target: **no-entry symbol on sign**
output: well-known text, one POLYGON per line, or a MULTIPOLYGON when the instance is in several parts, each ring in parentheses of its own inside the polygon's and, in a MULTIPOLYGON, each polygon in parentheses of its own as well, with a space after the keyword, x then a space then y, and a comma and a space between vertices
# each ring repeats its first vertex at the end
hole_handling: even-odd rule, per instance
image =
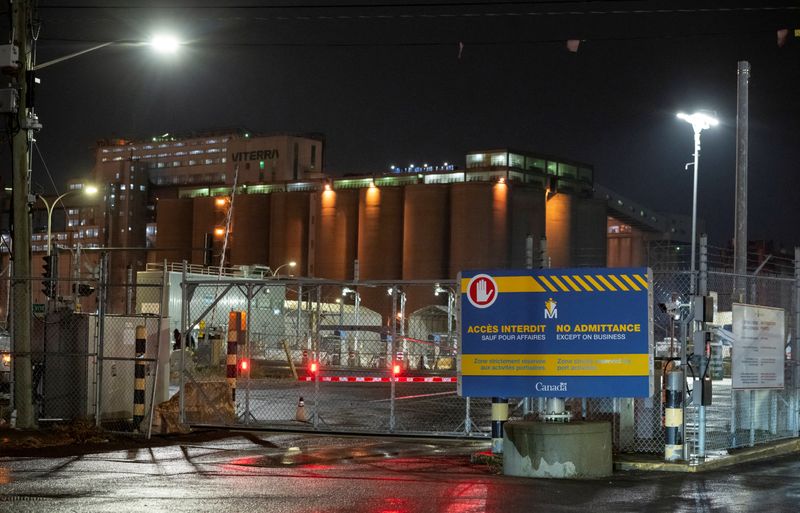
POLYGON ((467 296, 470 303, 477 308, 486 308, 492 305, 496 300, 498 293, 497 285, 494 279, 490 276, 486 274, 478 274, 469 281, 467 289, 467 296))

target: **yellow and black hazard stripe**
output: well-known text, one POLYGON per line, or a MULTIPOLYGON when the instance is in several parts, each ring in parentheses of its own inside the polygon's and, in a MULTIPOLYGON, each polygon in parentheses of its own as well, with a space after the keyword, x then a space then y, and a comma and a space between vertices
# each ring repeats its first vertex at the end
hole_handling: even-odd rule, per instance
POLYGON ((135 332, 135 357, 136 359, 134 367, 134 396, 133 419, 133 425, 134 429, 139 429, 145 415, 145 397, 146 375, 146 363, 142 360, 145 356, 146 350, 146 327, 141 325, 136 327, 135 332))
MULTIPOLYGON (((565 293, 620 292, 646 292, 649 288, 647 275, 636 273, 594 274, 570 273, 559 274, 554 274, 534 276, 492 276, 500 293, 518 292, 537 293, 565 293)), ((461 292, 466 294, 470 278, 461 278, 461 292)))

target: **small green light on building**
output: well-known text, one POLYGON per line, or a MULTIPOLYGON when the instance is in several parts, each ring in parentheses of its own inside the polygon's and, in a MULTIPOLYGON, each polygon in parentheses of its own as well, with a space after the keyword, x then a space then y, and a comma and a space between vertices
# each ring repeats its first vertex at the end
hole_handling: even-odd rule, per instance
POLYGON ((265 169, 265 160, 264 162, 263 160, 259 162, 259 166, 261 170, 265 169))

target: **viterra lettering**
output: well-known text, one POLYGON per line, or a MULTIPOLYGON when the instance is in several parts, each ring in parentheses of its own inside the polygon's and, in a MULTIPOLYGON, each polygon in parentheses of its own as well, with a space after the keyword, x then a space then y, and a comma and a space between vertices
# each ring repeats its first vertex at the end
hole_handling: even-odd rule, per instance
POLYGON ((268 150, 261 150, 246 152, 237 152, 232 154, 232 159, 234 162, 245 161, 256 161, 276 159, 279 157, 279 153, 277 149, 270 149, 268 150))

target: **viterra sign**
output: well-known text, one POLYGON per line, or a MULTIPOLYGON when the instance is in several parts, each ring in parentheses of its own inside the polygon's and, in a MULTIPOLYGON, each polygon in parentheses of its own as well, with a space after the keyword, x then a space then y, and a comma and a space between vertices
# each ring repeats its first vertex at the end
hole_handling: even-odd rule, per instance
POLYGON ((648 397, 652 394, 653 345, 651 271, 645 268, 576 268, 540 270, 486 270, 466 271, 461 274, 460 312, 461 338, 459 361, 459 392, 461 396, 488 397, 648 397))

